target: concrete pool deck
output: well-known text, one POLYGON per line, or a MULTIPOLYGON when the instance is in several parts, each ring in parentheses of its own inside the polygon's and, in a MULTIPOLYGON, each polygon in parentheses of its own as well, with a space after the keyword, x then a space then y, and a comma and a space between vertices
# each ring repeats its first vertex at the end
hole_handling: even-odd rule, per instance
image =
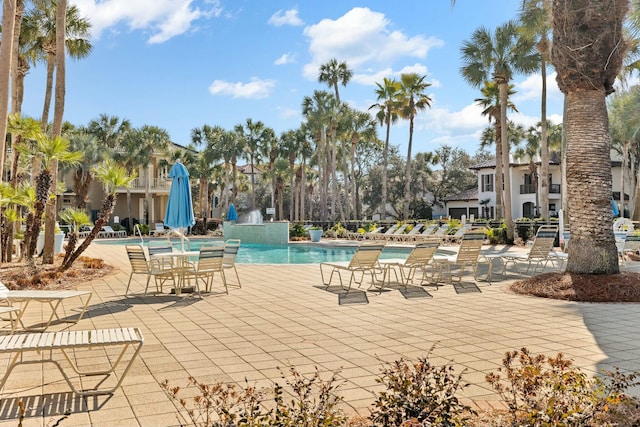
MULTIPOLYGON (((382 292, 366 292, 368 303, 339 305, 335 287, 327 291, 322 285, 318 265, 237 265, 243 288, 230 287, 229 294, 211 293, 200 299, 190 295, 143 296, 144 276, 134 276, 129 298, 123 297, 130 270, 124 247, 91 245, 85 255, 101 258, 117 268, 114 274, 78 288, 94 291, 86 316, 71 330, 135 326, 142 329, 146 342, 121 388, 111 396, 80 398, 73 395, 57 370, 37 364, 19 367, 12 373, 0 401, 0 426, 16 426, 18 416, 17 399, 22 399, 28 407, 23 426, 51 426, 66 410, 69 414, 61 426, 159 426, 180 425, 175 406, 158 385, 167 378, 171 385, 186 386, 189 375, 208 384, 218 380, 267 386, 282 381, 279 368, 293 367, 308 375, 318 368, 325 379, 336 369, 344 381, 338 392, 353 410, 365 416, 374 398, 372 392, 382 390, 375 380, 380 375, 381 361, 391 362, 402 357, 413 359, 426 355, 435 346, 429 357, 435 365, 451 364, 471 385, 459 394, 479 406, 499 406, 498 398, 484 378, 499 367, 505 352, 527 347, 531 352, 552 355, 562 352, 590 375, 617 366, 624 370, 640 370, 640 304, 593 304, 551 300, 513 295, 505 289, 515 276, 494 275, 494 284, 478 283, 481 292, 458 293, 448 284, 437 290, 427 288, 433 298, 405 298, 397 288, 382 292)), ((640 263, 628 263, 626 268, 640 271, 640 263)), ((34 323, 41 320, 33 315, 24 321, 34 323)), ((51 330, 60 330, 68 326, 60 323, 51 330)), ((7 366, 8 356, 2 355, 2 363, 7 366)))

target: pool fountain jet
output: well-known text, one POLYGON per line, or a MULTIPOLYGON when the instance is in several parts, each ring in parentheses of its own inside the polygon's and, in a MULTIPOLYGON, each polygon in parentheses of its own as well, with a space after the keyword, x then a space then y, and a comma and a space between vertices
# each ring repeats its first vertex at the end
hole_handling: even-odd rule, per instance
POLYGON ((258 210, 254 210, 250 212, 249 212, 246 217, 246 221, 243 223, 250 224, 263 224, 263 217, 260 211, 258 210))
POLYGON ((240 239, 242 243, 255 244, 284 245, 288 244, 289 228, 289 221, 272 221, 264 222, 262 214, 259 210, 253 210, 241 217, 241 221, 224 221, 223 226, 224 239, 240 239))

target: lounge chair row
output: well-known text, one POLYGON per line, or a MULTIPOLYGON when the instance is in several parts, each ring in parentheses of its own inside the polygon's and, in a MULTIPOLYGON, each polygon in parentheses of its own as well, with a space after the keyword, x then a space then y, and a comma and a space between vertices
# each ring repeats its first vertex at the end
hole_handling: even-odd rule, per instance
POLYGON ((409 226, 408 222, 403 224, 397 224, 382 232, 384 228, 380 227, 372 231, 364 233, 355 232, 349 233, 348 238, 352 240, 379 240, 405 242, 433 241, 438 240, 444 243, 459 243, 462 239, 463 234, 472 227, 469 223, 456 229, 451 233, 450 227, 447 223, 440 226, 436 224, 427 225, 422 223, 416 224, 408 233, 406 230, 409 226))

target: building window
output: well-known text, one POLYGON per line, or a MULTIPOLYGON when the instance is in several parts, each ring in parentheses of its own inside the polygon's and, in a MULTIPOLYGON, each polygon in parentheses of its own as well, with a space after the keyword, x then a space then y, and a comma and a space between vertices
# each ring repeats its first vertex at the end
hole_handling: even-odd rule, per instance
POLYGON ((493 190, 493 174, 484 174, 486 175, 482 175, 482 191, 485 192, 492 192, 493 190))

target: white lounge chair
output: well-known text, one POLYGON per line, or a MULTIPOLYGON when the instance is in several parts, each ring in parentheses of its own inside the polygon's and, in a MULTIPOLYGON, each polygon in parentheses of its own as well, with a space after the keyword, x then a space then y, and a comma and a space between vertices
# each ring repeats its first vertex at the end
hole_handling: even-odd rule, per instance
POLYGON ((165 228, 164 223, 155 223, 154 225, 154 229, 150 229, 149 232, 150 237, 159 237, 164 236, 168 233, 167 232, 165 228))
POLYGON ((389 283, 392 270, 397 281, 399 271, 402 286, 405 288, 416 280, 416 274, 419 270, 421 274, 419 285, 423 285, 429 279, 428 284, 432 284, 438 288, 438 283, 433 281, 433 258, 439 246, 439 241, 418 243, 408 256, 403 262, 392 262, 380 261, 380 265, 387 270, 387 276, 389 283), (426 272, 430 267, 432 270, 430 277, 426 272))
POLYGON ((328 263, 320 263, 320 269, 323 285, 329 287, 331 284, 334 274, 338 274, 341 288, 345 290, 345 285, 342 278, 341 272, 347 272, 349 275, 349 280, 346 287, 347 293, 350 289, 353 282, 361 286, 365 276, 370 276, 371 280, 370 288, 375 285, 378 273, 383 273, 383 282, 384 280, 384 271, 377 262, 380 256, 384 247, 384 243, 361 243, 352 258, 348 264, 328 263), (328 281, 325 281, 323 268, 331 270, 328 281), (355 276, 359 274, 359 279, 355 276))

